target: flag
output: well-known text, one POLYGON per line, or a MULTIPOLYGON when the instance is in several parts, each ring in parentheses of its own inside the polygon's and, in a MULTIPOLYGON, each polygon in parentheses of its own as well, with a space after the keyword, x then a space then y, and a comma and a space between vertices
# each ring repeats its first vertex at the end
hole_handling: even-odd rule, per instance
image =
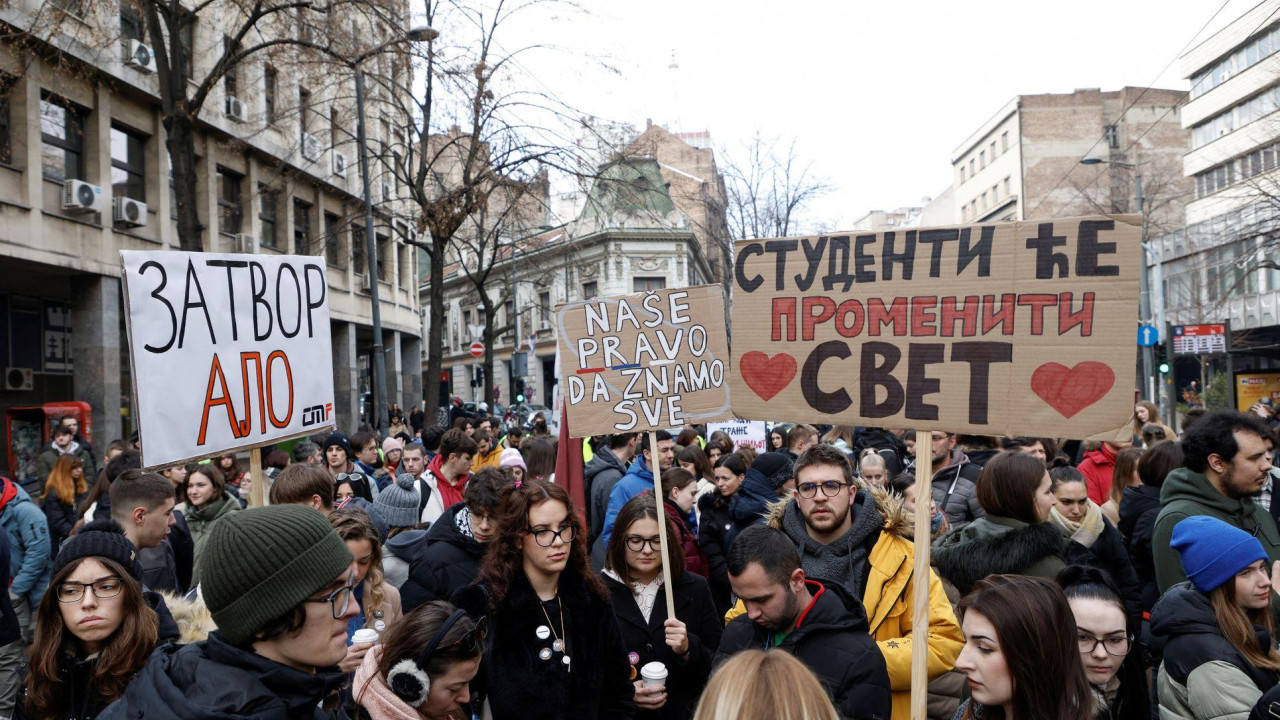
POLYGON ((561 403, 555 474, 555 483, 565 489, 577 509, 580 519, 585 519, 586 502, 583 458, 582 457, 582 438, 570 438, 567 414, 567 403, 561 403))

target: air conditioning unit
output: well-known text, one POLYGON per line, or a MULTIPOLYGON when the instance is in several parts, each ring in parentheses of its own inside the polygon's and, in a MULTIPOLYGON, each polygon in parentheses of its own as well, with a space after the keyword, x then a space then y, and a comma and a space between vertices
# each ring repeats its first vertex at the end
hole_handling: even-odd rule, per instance
POLYGON ((246 104, 238 98, 228 96, 226 99, 225 113, 228 118, 239 123, 244 123, 248 121, 248 110, 246 104))
POLYGON ((29 368, 23 368, 9 367, 4 369, 4 391, 32 391, 34 388, 34 371, 29 368))
POLYGON ((113 201, 113 222, 131 227, 144 227, 147 223, 147 204, 127 197, 115 197, 113 201))
POLYGON ((372 276, 368 271, 360 277, 360 286, 363 291, 367 293, 372 293, 372 276))
POLYGON ((129 39, 124 46, 124 60, 125 64, 147 74, 156 73, 156 66, 154 53, 151 47, 137 40, 129 39))
POLYGON ((233 253, 248 254, 256 253, 258 249, 258 244, 256 240, 253 236, 245 234, 238 234, 233 236, 231 244, 233 253))
POLYGON ((301 147, 303 157, 309 161, 314 162, 318 161, 321 157, 322 149, 321 143, 318 137, 304 132, 301 137, 301 147))
POLYGON ((86 182, 74 179, 66 179, 64 183, 62 206, 63 210, 77 212, 103 212, 104 196, 101 188, 86 182))
POLYGON ((347 178, 347 165, 348 161, 345 155, 335 150, 331 152, 332 172, 335 176, 347 178))
POLYGON ((388 183, 381 183, 380 185, 381 191, 380 202, 388 202, 394 199, 394 195, 392 185, 388 183))

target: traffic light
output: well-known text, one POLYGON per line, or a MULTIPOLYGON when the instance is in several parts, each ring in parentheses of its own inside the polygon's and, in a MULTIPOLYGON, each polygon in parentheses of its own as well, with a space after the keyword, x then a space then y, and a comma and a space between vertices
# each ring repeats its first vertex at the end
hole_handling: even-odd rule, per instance
POLYGON ((1168 374, 1171 368, 1170 363, 1166 361, 1163 361, 1159 364, 1158 369, 1161 374, 1168 374))
POLYGON ((525 403, 525 380, 522 378, 515 378, 515 401, 518 403, 525 403))
POLYGON ((1159 348, 1161 349, 1158 366, 1158 371, 1160 375, 1167 375, 1171 370, 1171 363, 1168 355, 1164 348, 1159 348))

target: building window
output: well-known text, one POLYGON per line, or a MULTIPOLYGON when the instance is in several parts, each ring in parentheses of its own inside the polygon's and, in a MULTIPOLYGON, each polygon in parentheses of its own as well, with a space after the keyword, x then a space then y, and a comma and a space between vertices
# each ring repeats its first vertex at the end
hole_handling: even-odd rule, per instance
POLYGON ((993 161, 997 157, 996 142, 993 140, 990 144, 989 150, 990 152, 990 156, 993 161))
POLYGON ((1008 151, 1009 147, 1009 135, 1008 131, 1003 131, 1001 137, 1001 149, 1002 153, 1008 151))
POLYGON ((189 79, 193 78, 193 55, 195 26, 197 22, 195 13, 183 10, 179 21, 180 25, 178 33, 180 45, 183 57, 181 67, 184 78, 189 79))
POLYGON ((311 93, 304 88, 300 87, 298 95, 299 101, 299 118, 301 133, 304 135, 308 133, 310 128, 309 119, 311 100, 311 93))
POLYGON ((298 254, 310 254, 312 250, 312 235, 311 218, 312 206, 304 201, 294 198, 293 203, 293 229, 294 251, 298 254))
MULTIPOLYGON (((224 91, 227 97, 239 98, 238 87, 238 69, 236 64, 231 64, 226 69, 223 76, 224 86, 224 91)), ((225 56, 229 58, 238 51, 238 47, 230 38, 224 37, 223 47, 225 56)))
POLYGON ((979 158, 979 167, 984 170, 986 166, 986 151, 980 151, 979 158))
POLYGON ((110 132, 111 140, 111 173, 113 197, 126 197, 142 202, 146 201, 145 184, 146 171, 144 153, 146 137, 117 127, 112 127, 110 132))
POLYGON ((988 193, 984 191, 981 195, 981 206, 984 211, 988 208, 988 193))
POLYGON ((354 272, 358 275, 365 275, 366 258, 364 218, 360 217, 356 221, 352 223, 351 236, 351 253, 352 265, 354 272))
POLYGON ((327 264, 336 267, 339 262, 340 239, 338 234, 340 219, 335 213, 325 212, 324 217, 325 245, 325 256, 327 264))
POLYGON ((646 292, 664 289, 666 285, 664 277, 635 277, 633 280, 633 292, 646 292))
POLYGON ((967 222, 969 219, 969 210, 967 205, 961 206, 962 221, 967 222))
POLYGON ((390 262, 390 258, 387 251, 389 244, 389 240, 388 236, 375 233, 375 240, 378 263, 377 272, 378 281, 389 282, 388 277, 390 262))
POLYGON ((999 191, 999 185, 994 185, 991 190, 993 204, 998 204, 1000 196, 999 191))
POLYGON ((584 282, 582 287, 583 299, 590 299, 598 296, 598 282, 595 281, 584 282))
POLYGON ((277 119, 276 101, 277 99, 277 72, 275 68, 269 64, 264 67, 264 105, 266 122, 269 124, 274 123, 277 119))
POLYGON ((13 80, 0 75, 0 164, 12 164, 12 145, 10 99, 13 86, 13 80))
POLYGON ((277 220, 279 196, 279 192, 263 184, 259 184, 258 189, 259 206, 258 215, 261 228, 260 244, 265 247, 278 248, 277 220))
POLYGON ((516 338, 516 319, 517 319, 514 300, 509 299, 504 302, 503 310, 504 312, 504 321, 510 329, 505 336, 507 340, 514 343, 516 338))
POLYGON ((960 167, 960 183, 963 184, 966 180, 966 175, 965 168, 962 163, 960 167))
POLYGON ((540 329, 547 329, 551 327, 551 298, 549 290, 538 293, 538 306, 540 321, 540 329))
POLYGON ((329 118, 330 136, 330 148, 337 148, 341 142, 338 108, 335 105, 330 108, 329 118))
POLYGON ((976 174, 976 162, 974 158, 970 158, 969 163, 969 176, 972 177, 976 174))
POLYGON ((239 234, 242 230, 242 190, 243 176, 218 166, 217 172, 219 231, 226 234, 239 234))
POLYGON ((122 39, 126 41, 133 40, 146 43, 144 22, 141 14, 136 7, 131 6, 128 2, 121 2, 120 21, 122 39))
POLYGON ((83 155, 83 138, 84 110, 45 92, 41 100, 42 173, 45 178, 59 182, 69 179, 80 179, 84 178, 83 155))
POLYGON ((168 171, 170 218, 176 220, 178 217, 178 207, 176 185, 174 176, 172 156, 166 151, 166 156, 168 171))
POLYGON ((1119 149, 1118 127, 1114 124, 1109 124, 1104 127, 1104 136, 1108 144, 1108 147, 1112 149, 1119 149))
POLYGON ((1004 195, 1007 197, 1011 195, 1011 177, 1006 177, 1003 182, 1004 190, 1004 195))

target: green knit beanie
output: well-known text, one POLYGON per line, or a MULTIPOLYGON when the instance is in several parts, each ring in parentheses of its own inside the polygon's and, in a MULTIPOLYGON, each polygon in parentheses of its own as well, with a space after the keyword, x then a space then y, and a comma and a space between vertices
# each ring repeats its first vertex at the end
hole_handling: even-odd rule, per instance
POLYGON ((213 525, 199 561, 200 593, 220 632, 232 645, 243 645, 271 621, 281 617, 332 582, 353 563, 353 554, 321 513, 303 505, 275 505, 255 508, 227 515, 213 525))

